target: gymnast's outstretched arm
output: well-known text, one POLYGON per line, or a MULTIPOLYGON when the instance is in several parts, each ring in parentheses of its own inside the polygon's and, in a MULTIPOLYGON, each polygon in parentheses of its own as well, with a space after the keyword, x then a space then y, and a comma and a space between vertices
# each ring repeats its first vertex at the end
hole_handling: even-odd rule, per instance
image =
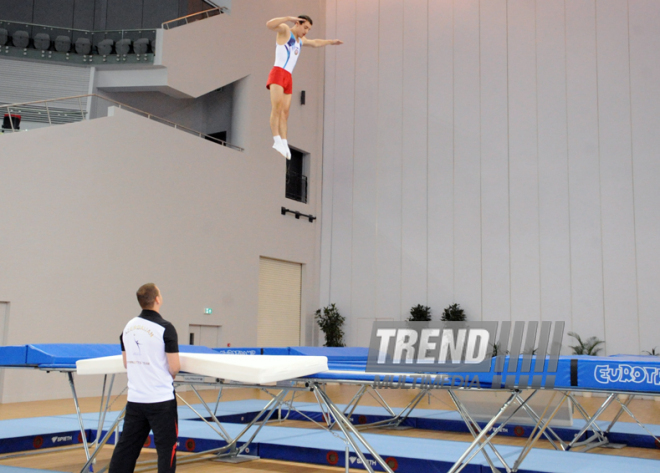
POLYGON ((304 37, 302 39, 303 46, 313 47, 315 48, 324 47, 330 45, 339 45, 343 44, 343 41, 336 39, 331 40, 327 39, 317 39, 311 40, 304 37))

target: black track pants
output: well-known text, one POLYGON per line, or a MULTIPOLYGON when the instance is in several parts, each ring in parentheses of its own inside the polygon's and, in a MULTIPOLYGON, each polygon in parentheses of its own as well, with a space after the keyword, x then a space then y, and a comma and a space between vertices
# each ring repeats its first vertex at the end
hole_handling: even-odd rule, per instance
POLYGON ((178 427, 177 405, 175 398, 174 400, 157 403, 139 403, 127 402, 126 411, 123 430, 113 453, 109 468, 109 473, 133 473, 137 459, 150 431, 153 431, 158 460, 158 473, 174 473, 176 468, 176 459, 175 455, 177 443, 178 427))

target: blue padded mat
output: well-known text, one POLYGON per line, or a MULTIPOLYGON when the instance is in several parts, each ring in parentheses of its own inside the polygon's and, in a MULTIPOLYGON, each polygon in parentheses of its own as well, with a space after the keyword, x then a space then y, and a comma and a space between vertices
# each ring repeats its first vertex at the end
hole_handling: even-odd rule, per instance
MULTIPOLYGON (((294 428, 269 425, 262 429, 251 448, 251 453, 265 458, 321 464, 332 464, 340 467, 344 465, 345 442, 331 433, 316 429, 294 428)), ((468 443, 417 438, 406 438, 376 434, 364 434, 365 438, 383 458, 398 465, 398 471, 445 472, 467 447, 468 443)), ((534 449, 528 456, 520 469, 520 473, 599 473, 603 471, 633 471, 637 473, 648 473, 660 471, 660 461, 615 456, 534 449)), ((68 428, 77 435, 77 419, 71 415, 52 418, 19 419, 0 422, 0 432, 11 432, 13 436, 30 433, 28 440, 32 441, 37 431, 43 437, 41 447, 61 445, 65 443, 47 444, 49 440, 46 433, 59 434, 68 428)), ((201 451, 222 446, 226 443, 206 423, 183 419, 179 423, 180 451, 201 451)), ((465 471, 484 473, 491 471, 480 454, 465 471)), ((521 447, 497 446, 507 461, 513 461, 521 447)), ((227 411, 254 406, 264 401, 254 400, 258 402, 230 401, 227 411)), ((95 437, 95 414, 83 414, 92 432, 87 438, 95 437)), ((237 435, 245 425, 225 423, 224 428, 232 435, 237 435)), ((356 454, 349 454, 350 467, 360 467, 356 454)), ((240 441, 246 441, 257 427, 252 427, 240 441)), ((72 433, 69 443, 77 443, 78 439, 72 433)), ((106 420, 106 430, 111 422, 110 415, 106 420)), ((311 403, 301 403, 309 408, 311 403)))
POLYGON ((53 470, 42 470, 29 468, 9 466, 4 465, 0 465, 0 473, 65 473, 53 470))
MULTIPOLYGON (((76 361, 83 359, 120 355, 121 351, 119 344, 36 344, 32 345, 0 347, 0 366, 38 366, 45 369, 68 369, 75 368, 76 361)), ((216 353, 212 349, 202 346, 180 345, 179 350, 184 353, 216 353)))
POLYGON ((6 346, 0 347, 0 366, 20 366, 26 364, 27 356, 27 345, 22 345, 20 346, 6 346))
MULTIPOLYGON (((327 465, 332 452, 337 454, 338 460, 334 465, 344 466, 345 442, 329 432, 318 430, 285 427, 265 426, 256 438, 258 455, 262 458, 314 463, 327 465)), ((365 438, 384 459, 394 459, 399 466, 399 471, 445 472, 467 447, 469 443, 418 438, 404 438, 388 435, 364 434, 365 438)), ((523 463, 519 473, 600 473, 604 471, 633 471, 637 473, 655 473, 660 470, 660 461, 586 453, 581 453, 534 449, 523 463)), ((220 445, 219 438, 205 423, 182 421, 180 427, 180 437, 183 444, 189 439, 195 439, 195 446, 203 445, 206 440, 209 449, 220 445)), ((485 473, 491 470, 480 453, 466 471, 485 473)), ((519 453, 522 447, 498 446, 499 450, 507 461, 512 461, 519 453)), ((242 426, 226 424, 225 428, 232 434, 237 434, 242 426)), ((352 467, 358 466, 355 454, 348 456, 352 467)), ((251 430, 240 440, 246 440, 251 430)))
MULTIPOLYGON (((231 415, 259 413, 268 402, 267 400, 250 399, 248 400, 226 401, 220 402, 215 415, 219 418, 231 415)), ((179 404, 178 411, 180 419, 195 419, 199 417, 189 408, 185 405, 179 404)), ((195 410, 206 417, 208 417, 208 413, 202 404, 192 404, 195 410)), ((215 409, 215 402, 206 403, 213 412, 215 409)))
MULTIPOLYGON (((469 432, 459 413, 454 410, 440 410, 417 408, 401 425, 422 429, 451 432, 469 432)), ((655 439, 636 423, 618 421, 607 436, 612 443, 621 443, 631 446, 645 448, 656 448, 655 439)), ((381 406, 358 406, 353 412, 351 420, 355 425, 370 423, 388 419, 392 416, 381 406)), ((554 431, 563 439, 569 441, 573 439, 575 434, 587 423, 582 419, 574 419, 572 427, 566 426, 553 426, 554 431)), ((499 435, 508 436, 525 437, 529 435, 533 426, 530 420, 528 424, 509 423, 499 435)), ((315 403, 306 403, 294 402, 294 407, 315 421, 322 421, 321 408, 315 403)), ((291 420, 309 420, 296 411, 291 411, 287 417, 291 420)), ((645 425, 655 436, 660 437, 660 425, 645 425)), ((604 431, 609 425, 610 421, 598 421, 597 425, 604 431)), ((403 408, 391 408, 396 413, 400 413, 403 408)), ((336 405, 342 412, 346 406, 341 404, 336 405)), ((283 416, 286 416, 286 406, 283 406, 283 416)), ((483 427, 487 422, 478 422, 483 427)))
POLYGON ((76 360, 109 356, 120 355, 121 351, 119 344, 40 344, 36 345, 28 345, 27 359, 26 362, 29 365, 70 365, 75 366, 76 360))
POLYGON ((307 356, 326 356, 329 363, 362 363, 366 364, 369 349, 364 347, 290 347, 290 355, 307 356))
POLYGON ((278 356, 289 355, 290 353, 290 348, 286 347, 264 347, 263 350, 262 354, 267 355, 274 355, 278 356))
MULTIPOLYGON (((452 432, 468 432, 467 427, 457 411, 451 410, 439 410, 418 408, 402 425, 422 429, 452 432)), ((266 404, 267 400, 248 399, 250 400, 224 401, 219 404, 216 415, 221 422, 236 423, 248 423, 266 404)), ((617 422, 608 436, 611 442, 646 448, 656 448, 655 441, 641 426, 631 422, 617 422)), ((363 424, 388 419, 391 415, 381 406, 357 406, 350 420, 355 424, 363 424)), ((294 402, 294 407, 316 421, 322 421, 321 410, 317 403, 294 402)), ((555 432, 565 440, 572 440, 574 436, 585 424, 584 419, 574 419, 574 427, 554 427, 555 432)), ((512 423, 499 435, 512 436, 527 436, 532 425, 519 425, 512 423)), ((198 417, 191 409, 184 405, 179 405, 178 414, 181 421, 186 420, 199 421, 198 417)), ((84 426, 89 429, 96 429, 98 422, 98 413, 83 414, 84 426)), ((104 428, 108 428, 116 418, 118 411, 107 413, 104 428)), ((291 411, 287 418, 291 420, 309 420, 295 411, 291 411)), ((209 415, 202 404, 193 404, 194 409, 209 419, 209 415)), ((660 425, 645 425, 653 434, 660 437, 660 425)), ((597 425, 604 430, 610 423, 606 421, 598 421, 597 425)), ((78 421, 75 413, 60 417, 78 421)), ((283 417, 287 416, 287 405, 281 407, 283 417)), ((392 408, 395 413, 401 412, 403 408, 392 408)), ((339 404, 336 406, 343 410, 346 406, 339 404)), ((208 405, 213 410, 216 404, 212 403, 208 405)), ((484 426, 485 422, 479 424, 484 426)))
MULTIPOLYGON (((96 430, 98 426, 99 417, 99 413, 83 413, 82 416, 84 425, 86 429, 96 430)), ((105 418, 104 427, 108 427, 112 425, 118 416, 120 411, 111 411, 106 414, 105 418)), ((75 421, 78 426, 78 418, 76 414, 68 414, 66 415, 56 416, 56 418, 71 420, 75 421)))
MULTIPOLYGON (((602 392, 610 392, 617 391, 656 394, 660 393, 660 357, 607 357, 573 356, 571 357, 560 357, 556 373, 543 372, 543 384, 547 381, 549 376, 554 376, 554 388, 576 390, 583 389, 602 392)), ((478 385, 469 384, 470 387, 490 388, 494 386, 499 388, 503 377, 514 377, 516 387, 525 379, 529 381, 530 372, 522 372, 521 367, 523 361, 520 357, 516 372, 507 372, 508 356, 503 371, 496 371, 496 359, 492 360, 490 372, 467 373, 463 372, 455 372, 445 373, 452 379, 444 382, 442 386, 464 386, 466 378, 473 381, 478 377, 478 385)), ((358 364, 344 363, 329 363, 330 369, 353 371, 349 373, 336 373, 332 371, 317 374, 309 377, 331 381, 348 380, 374 382, 374 374, 360 370, 358 364)), ((403 375, 408 383, 412 382, 413 374, 403 375)), ((400 377, 394 373, 392 381, 398 382, 400 377)))
MULTIPOLYGON (((246 416, 247 419, 235 421, 236 423, 247 422, 252 418, 247 418, 249 414, 255 414, 261 411, 268 401, 255 399, 248 400, 226 401, 220 403, 216 412, 217 418, 221 420, 227 417, 246 416)), ((179 404, 178 409, 178 418, 181 420, 198 420, 199 418, 188 406, 179 404)), ((99 420, 99 412, 94 413, 87 413, 81 414, 86 427, 96 428, 99 420)), ((111 411, 106 414, 105 420, 106 424, 112 424, 115 420, 120 411, 111 411)), ((208 413, 202 404, 191 404, 196 411, 208 418, 208 413)), ((56 416, 53 418, 75 419, 77 423, 77 414, 65 414, 67 415, 56 416)), ((215 407, 215 403, 209 403, 208 405, 213 412, 215 407)))
MULTIPOLYGON (((52 417, 37 417, 23 419, 12 419, 0 421, 0 453, 8 453, 76 444, 82 442, 78 420, 52 417)), ((85 430, 86 436, 90 438, 90 429, 85 430)))
MULTIPOLYGON (((548 381, 548 376, 554 376, 554 386, 560 388, 579 388, 606 392, 617 391, 628 391, 644 393, 660 393, 660 358, 652 356, 643 356, 631 355, 627 356, 593 357, 589 356, 563 356, 559 358, 556 372, 549 372, 547 356, 543 373, 535 373, 534 376, 542 374, 544 383, 548 381)), ((216 349, 217 352, 230 352, 226 350, 247 350, 252 353, 326 356, 331 370, 354 370, 359 371, 354 375, 323 373, 316 377, 329 380, 341 378, 368 381, 373 381, 374 376, 364 372, 368 356, 368 347, 311 347, 261 348, 252 347, 244 349, 216 349), (361 368, 363 373, 358 374, 361 368)), ((496 358, 492 359, 490 372, 478 373, 480 386, 487 388, 495 384, 498 388, 502 377, 514 376, 516 385, 522 382, 521 378, 528 379, 531 372, 522 372, 523 356, 514 361, 508 356, 499 358, 502 363, 502 371, 496 370, 496 358), (514 372, 508 372, 508 365, 513 362, 517 363, 514 372)), ((468 376, 472 379, 476 373, 451 372, 447 374, 464 378, 468 376)), ((534 357, 533 367, 538 360, 534 357)))
MULTIPOLYGON (((621 391, 644 393, 660 393, 660 358, 651 356, 624 356, 608 357, 571 356, 559 358, 557 372, 549 373, 547 365, 542 375, 545 384, 550 376, 554 376, 554 387, 572 389, 585 389, 604 392, 621 391)), ((76 360, 119 354, 119 346, 115 344, 37 344, 28 346, 0 347, 0 366, 39 366, 43 368, 60 369, 74 368, 76 360)), ((266 354, 327 356, 332 370, 351 370, 355 373, 322 373, 314 376, 321 379, 330 380, 350 379, 372 382, 375 376, 360 370, 365 368, 368 349, 361 347, 344 347, 340 348, 314 347, 257 348, 211 349, 206 347, 180 345, 180 351, 192 353, 217 353, 244 350, 266 354)), ((471 387, 500 387, 501 377, 514 377, 516 385, 526 385, 530 372, 522 372, 523 359, 510 360, 508 356, 492 359, 490 372, 481 373, 446 373, 452 377, 451 385, 462 385, 463 377, 473 379, 478 374, 479 384, 471 387), (507 370, 510 362, 516 363, 516 370, 510 374, 507 370), (496 363, 503 360, 503 365, 496 367, 496 363)), ((412 381, 409 374, 406 379, 412 381)))
MULTIPOLYGON (((612 455, 606 455, 590 453, 568 452, 560 452, 552 450, 538 449, 533 449, 522 463, 519 473, 595 473, 612 472, 657 473, 660 469, 660 461, 612 455)), ((519 450, 514 447, 499 448, 498 449, 507 462, 512 462, 518 454, 519 450)), ((483 472, 490 471, 484 464, 483 472)), ((499 461, 495 460, 496 466, 500 465, 499 461)))
POLYGON ((47 435, 51 435, 63 432, 80 431, 79 421, 64 417, 36 417, 32 418, 16 419, 0 420, 0 442, 3 439, 22 436, 47 435))

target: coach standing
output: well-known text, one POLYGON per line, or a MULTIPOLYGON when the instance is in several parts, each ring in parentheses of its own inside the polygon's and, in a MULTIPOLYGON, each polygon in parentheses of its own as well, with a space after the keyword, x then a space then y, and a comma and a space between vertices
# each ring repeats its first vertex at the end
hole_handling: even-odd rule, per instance
POLYGON ((140 315, 128 322, 120 338, 124 365, 127 369, 128 379, 128 392, 123 431, 113 453, 109 468, 109 473, 132 473, 141 450, 151 430, 153 431, 158 459, 158 473, 173 473, 176 468, 176 451, 178 431, 177 424, 177 407, 173 385, 173 380, 180 368, 177 333, 173 325, 162 318, 159 312, 162 302, 162 297, 156 284, 149 283, 140 287, 137 292, 137 298, 142 310, 140 315))

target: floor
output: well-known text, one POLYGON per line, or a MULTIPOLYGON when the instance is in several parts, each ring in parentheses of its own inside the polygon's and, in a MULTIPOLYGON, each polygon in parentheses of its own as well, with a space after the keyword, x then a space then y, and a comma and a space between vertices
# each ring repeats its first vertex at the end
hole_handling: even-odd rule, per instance
MULTIPOLYGON (((240 464, 232 464, 210 461, 178 466, 177 471, 194 471, 203 473, 209 471, 227 473, 287 472, 296 473, 312 473, 324 471, 342 471, 344 469, 269 460, 259 460, 240 464)), ((0 464, 68 472, 79 472, 85 461, 84 452, 80 450, 50 453, 35 456, 1 459, 0 464)), ((0 420, 19 418, 69 414, 76 413, 71 399, 5 404, 0 404, 0 420)), ((465 434, 413 429, 399 430, 373 429, 369 433, 459 441, 471 441, 471 435, 465 434)), ((652 400, 634 400, 631 404, 631 409, 643 422, 660 425, 660 402, 652 400)), ((660 450, 627 447, 622 449, 597 448, 590 451, 601 454, 628 456, 660 460, 660 450)), ((419 408, 448 410, 455 408, 446 392, 439 389, 423 400, 419 408)), ((224 389, 222 401, 246 399, 271 399, 268 395, 259 389, 224 389)), ((337 404, 348 403, 358 388, 349 385, 328 385, 327 392, 337 404)), ((380 390, 381 395, 394 407, 404 407, 414 395, 415 391, 399 390, 380 390)), ((92 397, 80 399, 81 411, 86 412, 98 412, 100 399, 92 397)), ((595 412, 603 401, 601 397, 578 397, 588 412, 595 412)), ((522 445, 525 440, 509 437, 498 437, 495 443, 510 445, 522 445)), ((112 452, 112 447, 107 447, 99 457, 96 469, 108 463, 112 452)), ((283 426, 315 428, 312 423, 300 421, 287 421, 279 424, 283 426)), ((618 410, 613 405, 601 416, 601 420, 611 420, 618 410)), ((200 391, 206 401, 215 402, 217 391, 200 391)), ((296 401, 307 402, 316 401, 310 392, 296 396, 296 401)), ((193 392, 179 392, 190 403, 199 402, 193 392)), ((155 459, 155 452, 145 449, 139 460, 155 459)), ((362 405, 379 405, 374 397, 364 396, 362 405)), ((125 402, 125 397, 119 397, 114 401, 114 410, 119 410, 125 402)), ((551 448, 547 441, 538 441, 537 448, 551 448)), ((619 421, 633 421, 629 416, 625 415, 619 421)))

